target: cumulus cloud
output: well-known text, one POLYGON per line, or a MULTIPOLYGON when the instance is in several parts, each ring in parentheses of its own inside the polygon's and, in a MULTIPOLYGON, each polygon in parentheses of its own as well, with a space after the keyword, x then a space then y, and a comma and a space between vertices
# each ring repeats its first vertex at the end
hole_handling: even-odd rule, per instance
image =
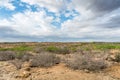
MULTIPOLYGON (((20 40, 18 41, 120 41, 120 31, 120 0, 50 0, 46 1, 42 0, 21 0, 22 3, 26 3, 22 5, 24 6, 25 4, 29 5, 29 9, 33 5, 37 7, 37 11, 32 11, 31 9, 26 10, 22 12, 16 11, 17 12, 9 17, 10 18, 5 17, 4 19, 0 19, 0 33, 1 31, 0 36, 1 37, 0 41, 14 41, 18 39, 20 40), (58 23, 58 26, 56 26, 51 23, 56 22, 58 23), (71 17, 72 15, 72 19, 71 17)), ((12 6, 13 8, 7 7, 9 6, 2 5, 3 8, 3 6, 9 9, 14 10, 15 7, 11 2, 10 4, 10 0, 4 0, 6 4, 8 4, 12 6)))
POLYGON ((46 16, 46 15, 43 10, 43 12, 33 12, 27 11, 24 13, 20 13, 13 15, 13 17, 9 20, 4 20, 2 21, 1 26, 3 22, 4 27, 5 26, 8 25, 6 26, 11 25, 9 26, 14 28, 14 29, 22 34, 29 35, 39 35, 44 36, 52 34, 54 27, 50 26, 51 25, 50 23, 53 18, 54 17, 50 17, 46 16))
POLYGON ((40 7, 44 7, 48 9, 49 11, 56 12, 62 11, 67 8, 68 2, 68 0, 47 0, 49 1, 41 0, 20 0, 23 2, 27 3, 31 5, 38 5, 40 7))
POLYGON ((0 0, 0 7, 4 7, 8 9, 13 10, 15 9, 15 5, 14 7, 13 4, 12 5, 11 0, 0 0))

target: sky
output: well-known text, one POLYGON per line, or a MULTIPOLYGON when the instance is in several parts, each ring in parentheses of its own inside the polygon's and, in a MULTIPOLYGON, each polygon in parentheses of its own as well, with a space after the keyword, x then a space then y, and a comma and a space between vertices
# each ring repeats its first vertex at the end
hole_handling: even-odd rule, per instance
POLYGON ((102 42, 120 42, 120 0, 0 0, 0 42, 95 42, 93 41, 102 42))

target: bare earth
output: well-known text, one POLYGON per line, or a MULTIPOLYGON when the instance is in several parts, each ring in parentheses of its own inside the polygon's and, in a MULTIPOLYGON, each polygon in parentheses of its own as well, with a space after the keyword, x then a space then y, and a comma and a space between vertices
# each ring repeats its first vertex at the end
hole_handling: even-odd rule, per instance
POLYGON ((14 66, 11 64, 7 62, 0 62, 0 80, 120 80, 120 65, 115 65, 117 66, 110 67, 99 73, 87 72, 88 71, 73 70, 66 67, 65 66, 65 65, 61 63, 62 64, 58 64, 57 66, 54 66, 50 68, 31 68, 27 70, 27 66, 25 69, 25 67, 19 70, 16 70, 15 66, 14 66))

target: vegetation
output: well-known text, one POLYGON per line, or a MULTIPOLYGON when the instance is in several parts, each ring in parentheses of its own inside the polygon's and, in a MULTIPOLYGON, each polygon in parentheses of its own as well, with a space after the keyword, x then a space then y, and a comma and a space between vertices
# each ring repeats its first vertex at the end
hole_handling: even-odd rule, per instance
POLYGON ((120 62, 120 53, 116 54, 114 58, 112 57, 110 57, 111 53, 109 52, 112 50, 116 50, 120 51, 120 43, 100 43, 92 42, 90 43, 0 43, 0 61, 9 61, 14 65, 15 65, 17 69, 21 69, 21 67, 24 62, 28 62, 30 63, 30 67, 50 67, 60 63, 61 62, 65 62, 66 66, 67 66, 73 69, 84 70, 95 71, 99 71, 109 66, 106 64, 106 60, 109 63, 111 63, 110 61, 114 60, 112 63, 116 62, 120 62), (111 60, 107 60, 110 58, 109 57, 113 59, 111 60))
POLYGON ((119 53, 115 55, 115 57, 114 61, 119 62, 120 62, 120 53, 119 53))
POLYGON ((9 62, 12 63, 17 69, 21 69, 22 67, 23 61, 19 60, 14 60, 9 62))
POLYGON ((11 51, 1 51, 0 54, 0 61, 6 61, 15 59, 15 53, 11 51))
POLYGON ((69 54, 70 53, 67 47, 60 47, 52 46, 48 46, 50 47, 46 47, 45 50, 46 51, 55 53, 62 54, 69 54))
POLYGON ((101 57, 96 60, 94 56, 91 56, 91 54, 83 54, 85 55, 80 54, 76 54, 72 56, 71 59, 66 61, 67 66, 73 69, 85 70, 94 71, 99 71, 107 67, 107 64, 105 63, 105 59, 104 61, 102 57, 101 59, 101 57))
POLYGON ((31 62, 31 67, 49 67, 54 65, 60 63, 60 58, 53 54, 47 53, 41 53, 41 54, 34 56, 31 62))
POLYGON ((25 53, 21 52, 17 52, 15 55, 15 58, 23 61, 28 61, 34 56, 31 54, 27 53, 23 52, 25 53))
POLYGON ((17 46, 10 48, 5 48, 7 47, 3 48, 5 47, 1 48, 0 47, 0 51, 30 51, 34 48, 29 46, 23 45, 21 46, 17 46))
POLYGON ((76 52, 80 50, 86 50, 84 51, 95 50, 105 50, 116 49, 120 49, 120 43, 101 43, 103 42, 99 43, 95 42, 87 43, 81 43, 77 42, 79 43, 31 43, 31 46, 29 42, 29 45, 24 43, 25 44, 21 43, 9 43, 9 45, 2 43, 0 44, 3 45, 7 45, 7 47, 5 46, 0 47, 0 51, 34 51, 36 48, 39 54, 40 51, 44 51, 56 53, 61 53, 65 54, 63 53, 67 54, 71 52, 76 52), (13 45, 15 46, 12 46, 13 45))

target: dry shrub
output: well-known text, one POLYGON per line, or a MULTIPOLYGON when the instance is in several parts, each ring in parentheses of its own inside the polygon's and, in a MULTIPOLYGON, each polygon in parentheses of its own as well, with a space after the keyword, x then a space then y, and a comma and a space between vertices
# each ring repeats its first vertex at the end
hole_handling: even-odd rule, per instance
POLYGON ((23 61, 17 59, 9 62, 12 63, 17 69, 21 69, 22 67, 23 61))
POLYGON ((33 58, 33 55, 28 53, 26 53, 26 55, 25 53, 21 59, 23 61, 28 61, 33 58))
POLYGON ((58 54, 69 54, 70 52, 68 48, 64 47, 60 48, 55 52, 58 54))
POLYGON ((120 53, 119 53, 115 55, 115 57, 114 61, 119 62, 120 62, 120 53))
POLYGON ((0 61, 6 61, 15 59, 15 53, 11 51, 0 51, 0 61))
POLYGON ((66 61, 66 65, 71 68, 73 69, 77 69, 82 70, 86 69, 90 71, 99 71, 107 67, 107 64, 106 64, 104 59, 100 58, 95 58, 93 55, 89 54, 83 54, 85 55, 81 54, 74 54, 70 59, 66 61))
POLYGON ((60 63, 60 58, 53 54, 47 53, 41 53, 38 55, 34 56, 32 60, 31 61, 31 67, 49 67, 54 65, 60 63))
POLYGON ((25 54, 24 52, 18 52, 15 54, 15 58, 18 59, 22 59, 25 54))
POLYGON ((28 61, 34 56, 32 54, 24 52, 18 52, 17 54, 16 52, 15 58, 23 61, 24 63, 24 61, 28 61))
POLYGON ((32 57, 34 56, 28 53, 26 53, 20 58, 21 57, 17 58, 19 57, 15 58, 16 59, 9 62, 12 63, 17 69, 21 69, 24 62, 28 62, 29 64, 30 59, 34 58, 32 57))
POLYGON ((34 51, 32 52, 39 53, 46 51, 41 47, 36 47, 32 50, 34 51))

